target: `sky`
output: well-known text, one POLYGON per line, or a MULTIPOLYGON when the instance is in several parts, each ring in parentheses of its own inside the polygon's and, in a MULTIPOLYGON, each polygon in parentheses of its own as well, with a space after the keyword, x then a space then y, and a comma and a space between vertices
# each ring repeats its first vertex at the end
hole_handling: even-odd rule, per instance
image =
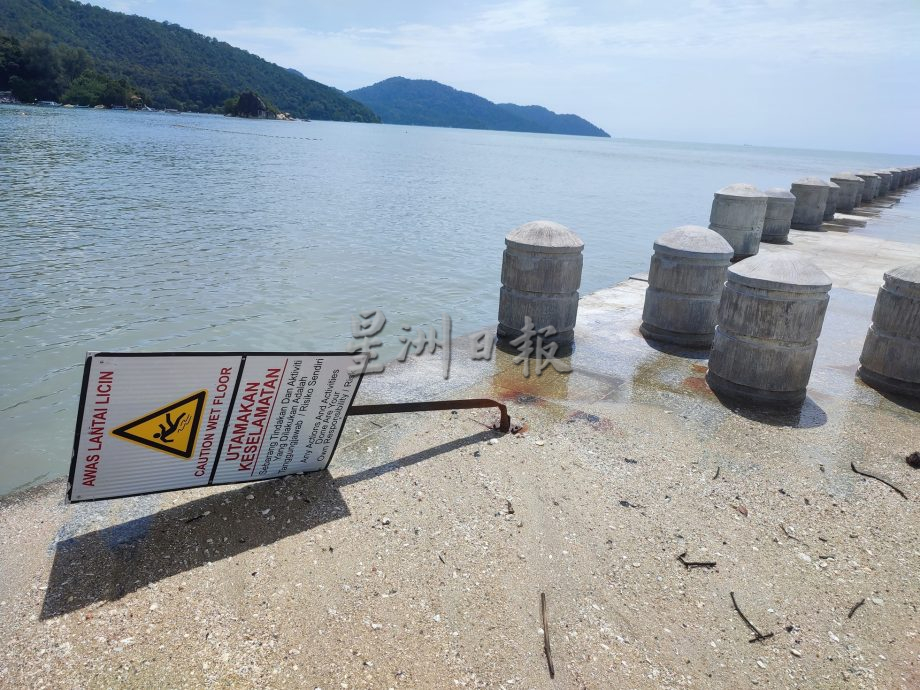
POLYGON ((859 151, 920 154, 920 0, 636 0, 578 1, 523 0, 441 3, 424 0, 365 1, 258 0, 90 0, 99 6, 178 24, 243 48, 279 65, 296 68, 310 78, 347 91, 394 76, 433 79, 497 102, 543 105, 557 112, 576 113, 605 129, 615 137, 859 151))

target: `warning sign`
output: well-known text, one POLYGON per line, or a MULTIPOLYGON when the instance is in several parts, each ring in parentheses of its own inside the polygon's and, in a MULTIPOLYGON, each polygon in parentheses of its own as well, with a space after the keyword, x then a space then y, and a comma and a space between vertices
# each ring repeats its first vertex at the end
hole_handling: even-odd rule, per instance
POLYGON ((354 355, 344 353, 240 354, 121 354, 99 353, 87 356, 67 496, 73 502, 137 495, 184 488, 258 480, 324 469, 329 465, 361 378, 348 373, 354 355))
POLYGON ((153 448, 157 450, 188 459, 192 456, 202 413, 207 395, 207 391, 201 391, 189 397, 170 404, 110 432, 117 437, 153 448))

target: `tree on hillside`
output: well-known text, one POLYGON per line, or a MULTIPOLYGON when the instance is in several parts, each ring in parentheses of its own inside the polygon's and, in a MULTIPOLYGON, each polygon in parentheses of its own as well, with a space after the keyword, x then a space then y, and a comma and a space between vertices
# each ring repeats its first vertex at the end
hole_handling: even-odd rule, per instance
POLYGON ((2 34, 0 34, 0 90, 9 90, 10 78, 19 73, 22 55, 19 41, 13 37, 2 34))
POLYGON ((110 107, 114 105, 123 106, 138 105, 143 103, 144 99, 124 78, 116 80, 91 70, 86 70, 72 82, 62 97, 63 102, 89 106, 102 105, 110 107))
POLYGON ((18 73, 9 78, 10 87, 18 99, 26 101, 58 99, 62 88, 60 63, 57 54, 52 45, 50 35, 39 32, 33 32, 21 43, 21 55, 18 73))
POLYGON ((58 48, 58 55, 63 77, 68 83, 72 82, 83 73, 93 68, 93 61, 88 52, 81 47, 75 47, 66 45, 58 48))

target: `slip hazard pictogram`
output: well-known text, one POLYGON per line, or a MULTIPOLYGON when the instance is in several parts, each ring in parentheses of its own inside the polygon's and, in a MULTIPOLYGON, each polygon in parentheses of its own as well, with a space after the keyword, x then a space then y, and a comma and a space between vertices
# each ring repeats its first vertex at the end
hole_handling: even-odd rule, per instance
POLYGON ((160 451, 188 459, 192 456, 201 418, 205 407, 207 392, 201 391, 195 394, 160 408, 155 411, 111 431, 114 436, 160 451))

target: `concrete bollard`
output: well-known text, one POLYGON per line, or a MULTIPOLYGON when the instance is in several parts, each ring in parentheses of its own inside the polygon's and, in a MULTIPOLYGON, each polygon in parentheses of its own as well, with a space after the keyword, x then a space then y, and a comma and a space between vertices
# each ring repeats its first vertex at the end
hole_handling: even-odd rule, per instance
POLYGON ((858 204, 861 197, 861 190, 865 183, 863 180, 852 173, 846 172, 835 174, 829 180, 839 186, 839 192, 836 205, 836 210, 841 213, 850 213, 858 204))
POLYGON ((837 184, 832 181, 828 182, 828 195, 823 216, 823 220, 833 220, 834 216, 836 212, 840 188, 837 184))
POLYGON ((655 241, 644 305, 641 333, 651 339, 688 347, 709 347, 712 342, 720 298, 728 267, 734 254, 732 246, 716 232, 699 226, 682 226, 664 234, 655 241))
POLYGON ((885 169, 885 171, 891 175, 889 182, 888 193, 890 194, 894 193, 898 189, 897 185, 899 180, 899 177, 896 169, 892 168, 885 169))
POLYGON ((829 191, 829 183, 819 178, 810 177, 799 180, 791 184, 791 192, 796 198, 791 227, 796 229, 817 231, 821 229, 829 191))
POLYGON ((786 190, 778 188, 766 189, 767 203, 761 241, 771 243, 786 243, 788 236, 795 205, 795 196, 786 190))
POLYGON ((865 184, 862 195, 861 204, 865 204, 874 200, 877 196, 880 182, 880 178, 872 172, 865 171, 863 172, 857 172, 856 175, 864 180, 865 184))
POLYGON ((902 178, 903 174, 900 168, 894 168, 889 170, 892 174, 892 180, 891 191, 895 191, 901 188, 902 184, 902 178))
POLYGON ((855 197, 854 208, 860 205, 862 202, 863 195, 866 184, 866 180, 856 176, 858 186, 858 190, 855 197))
POLYGON ((887 195, 890 190, 891 179, 892 177, 890 172, 886 170, 876 170, 875 173, 880 179, 879 188, 877 196, 881 197, 887 195))
POLYGON ((864 344, 857 373, 864 382, 882 391, 920 398, 920 262, 900 267, 885 273, 884 284, 879 290, 870 326, 864 344))
POLYGON ((800 404, 804 399, 828 302, 831 280, 819 267, 792 252, 778 254, 761 255, 735 264, 730 268, 720 303, 707 380, 713 390, 726 396, 756 403, 779 406, 800 404))
POLYGON ((545 341, 566 344, 574 340, 574 328, 576 321, 583 260, 584 243, 575 233, 560 224, 549 221, 534 221, 518 227, 506 236, 502 267, 498 320, 498 339, 508 341, 519 337, 524 329, 526 317, 530 317, 536 330, 551 326, 556 329, 556 335, 543 337, 545 341))
POLYGON ((736 260, 758 254, 768 197, 752 185, 739 183, 727 186, 716 192, 712 203, 709 228, 725 238, 734 250, 736 260))

